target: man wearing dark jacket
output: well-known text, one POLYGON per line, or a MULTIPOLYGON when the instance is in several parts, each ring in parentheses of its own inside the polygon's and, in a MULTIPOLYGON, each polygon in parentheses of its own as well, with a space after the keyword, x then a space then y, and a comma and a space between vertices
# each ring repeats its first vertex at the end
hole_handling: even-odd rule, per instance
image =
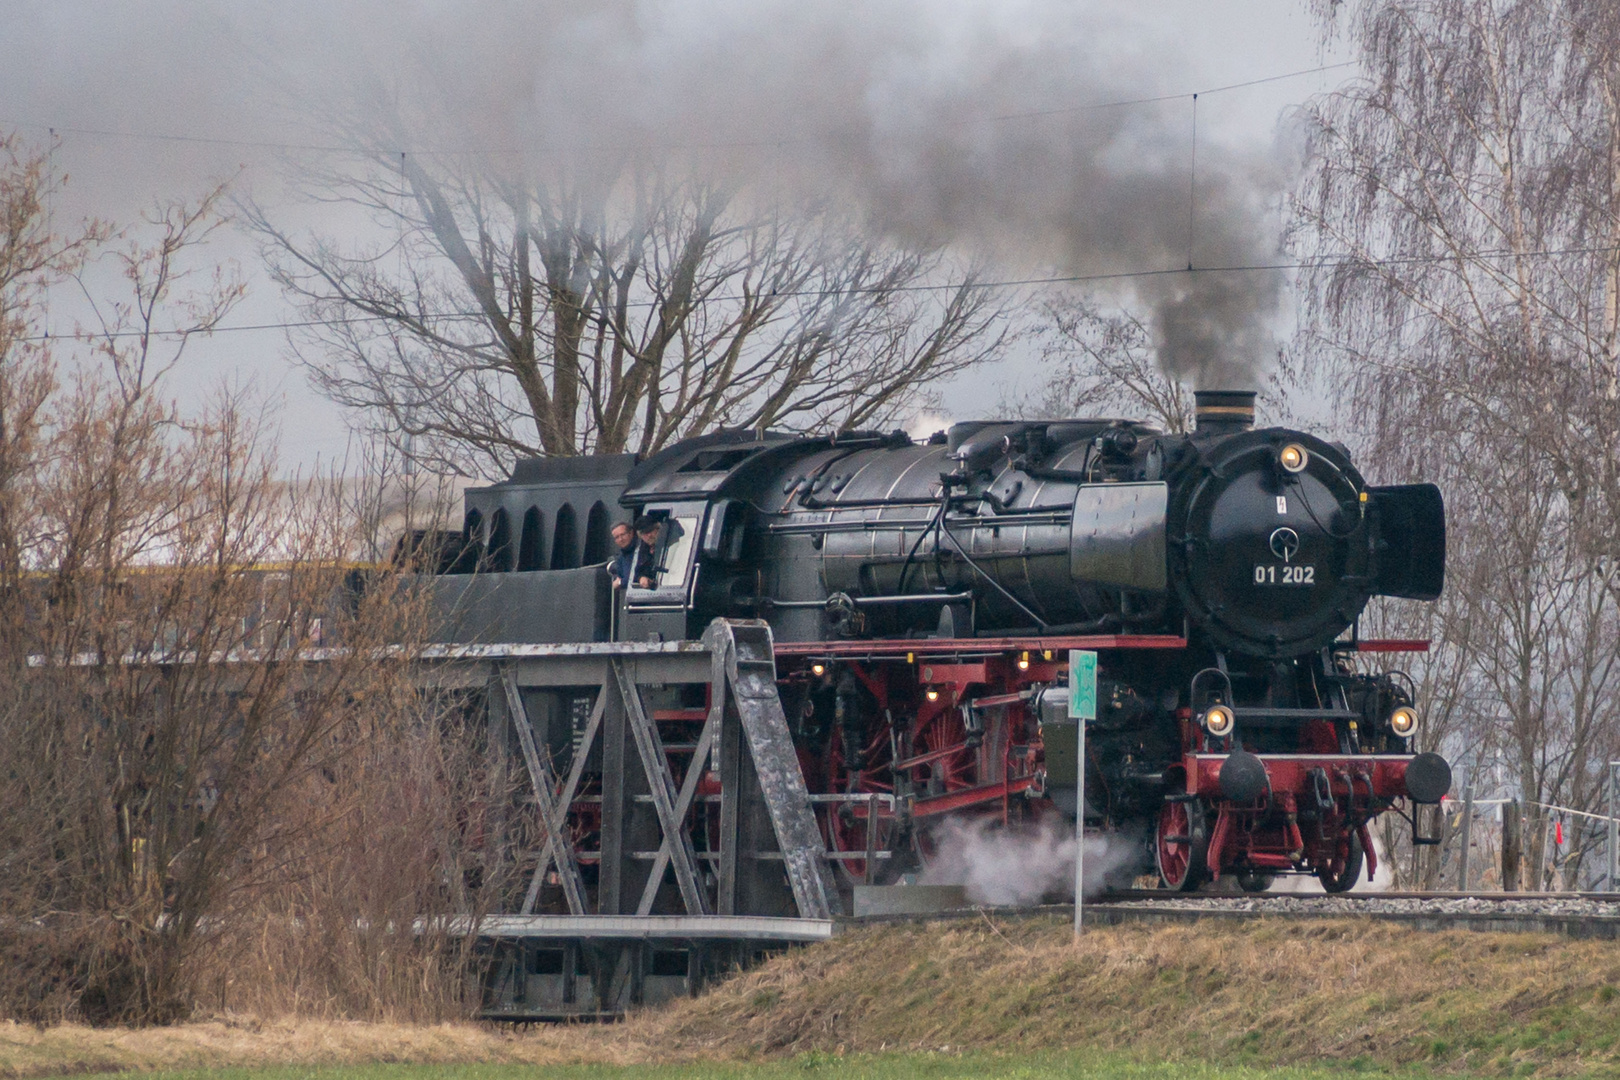
POLYGON ((619 522, 612 527, 611 534, 617 550, 610 564, 610 571, 615 588, 624 588, 631 579, 631 573, 635 563, 639 546, 636 542, 632 526, 625 522, 619 522))
POLYGON ((638 553, 635 573, 637 587, 647 589, 654 587, 656 568, 654 557, 661 536, 662 524, 658 519, 646 516, 637 519, 633 527, 638 539, 636 546, 638 553))

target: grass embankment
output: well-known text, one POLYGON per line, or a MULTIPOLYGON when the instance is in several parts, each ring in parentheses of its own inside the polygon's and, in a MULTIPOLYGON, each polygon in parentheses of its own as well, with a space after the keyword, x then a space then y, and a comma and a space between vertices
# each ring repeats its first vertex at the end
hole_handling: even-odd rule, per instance
MULTIPOLYGON (((140 1032, 0 1028, 0 1076, 128 1068, 161 1069, 263 1065, 345 1065, 383 1061, 682 1066, 731 1061, 784 1061, 800 1069, 834 1055, 874 1076, 1067 1075, 1083 1061, 1088 1075, 1112 1075, 1132 1062, 1170 1063, 1130 1076, 1229 1076, 1226 1067, 1316 1065, 1456 1073, 1620 1076, 1620 947, 1539 935, 1415 932, 1375 922, 1217 924, 1096 929, 1077 948, 1059 919, 971 921, 867 928, 778 958, 693 1000, 637 1015, 623 1025, 505 1030, 463 1025, 412 1028, 351 1024, 202 1024, 140 1032)), ((652 1072, 650 1076, 746 1075, 706 1066, 697 1072, 652 1072)), ((771 1077, 786 1065, 745 1073, 771 1077)))
POLYGON ((813 1054, 762 1062, 707 1062, 670 1065, 613 1066, 584 1064, 543 1067, 506 1065, 377 1065, 341 1066, 318 1070, 286 1067, 150 1073, 147 1080, 822 1080, 1122 1080, 1368 1080, 1366 1071, 1170 1063, 1146 1064, 1111 1055, 1077 1052, 1048 1052, 1022 1055, 971 1054, 953 1055, 914 1053, 839 1056, 813 1054))
POLYGON ((1355 1066, 1410 1066, 1485 1073, 1620 1074, 1620 947, 1549 936, 1466 932, 1424 933, 1372 921, 1131 926, 1093 930, 1074 948, 1068 926, 1056 920, 990 920, 868 929, 786 957, 667 1012, 656 1021, 666 1040, 720 1056, 944 1047, 1004 1050, 1083 1048, 1164 1060, 1279 1065, 1335 1062, 1355 1066))

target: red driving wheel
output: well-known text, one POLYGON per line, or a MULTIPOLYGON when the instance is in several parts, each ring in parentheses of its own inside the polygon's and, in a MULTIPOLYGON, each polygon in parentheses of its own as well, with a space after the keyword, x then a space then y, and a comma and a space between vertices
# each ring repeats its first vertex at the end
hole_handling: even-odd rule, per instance
POLYGON ((1157 819, 1154 843, 1157 868, 1165 888, 1175 891, 1191 891, 1201 884, 1207 872, 1206 859, 1208 844, 1207 813, 1201 801, 1182 797, 1169 799, 1163 804, 1157 819))
MULTIPOLYGON (((918 727, 913 744, 913 754, 924 755, 959 747, 924 768, 934 774, 933 778, 939 785, 939 793, 946 793, 976 786, 976 755, 965 747, 967 734, 957 710, 952 709, 939 712, 918 727)), ((926 777, 913 777, 913 782, 925 787, 930 780, 926 777)))
MULTIPOLYGON (((845 767, 842 730, 835 728, 829 741, 827 759, 827 778, 833 792, 851 796, 892 794, 889 734, 887 724, 879 724, 864 753, 866 767, 855 773, 845 767)), ((849 801, 824 804, 823 817, 829 848, 838 853, 863 854, 869 849, 868 832, 874 800, 854 798, 849 801)), ((876 800, 876 834, 869 845, 872 852, 889 851, 896 826, 886 798, 876 800)), ((868 875, 866 858, 833 860, 840 878, 847 884, 865 883, 868 875)), ((884 864, 880 861, 871 876, 876 881, 884 864)))

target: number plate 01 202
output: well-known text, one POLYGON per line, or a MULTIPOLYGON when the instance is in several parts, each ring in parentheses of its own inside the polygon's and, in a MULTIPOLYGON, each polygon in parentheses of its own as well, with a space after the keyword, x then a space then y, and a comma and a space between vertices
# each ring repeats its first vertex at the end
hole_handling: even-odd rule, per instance
POLYGON ((1257 585, 1288 585, 1307 586, 1314 585, 1315 567, 1310 565, 1273 565, 1256 565, 1253 574, 1253 582, 1257 585))

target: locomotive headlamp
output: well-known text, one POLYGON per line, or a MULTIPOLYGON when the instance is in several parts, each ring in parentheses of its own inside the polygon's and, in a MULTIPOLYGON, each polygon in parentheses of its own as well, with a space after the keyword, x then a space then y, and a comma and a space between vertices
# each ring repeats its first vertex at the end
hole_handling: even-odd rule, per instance
POLYGON ((1389 720, 1390 727, 1393 733, 1400 737, 1409 737, 1417 727, 1418 717, 1416 712, 1412 707, 1402 706, 1395 709, 1391 714, 1389 720))
POLYGON ((811 665, 811 670, 814 675, 819 677, 825 674, 826 670, 826 665, 821 662, 816 662, 811 665))
POLYGON ((925 698, 930 702, 934 702, 938 700, 940 695, 939 691, 936 689, 931 687, 925 690, 925 698))
POLYGON ((1304 447, 1296 443, 1291 443, 1284 446, 1278 453, 1278 463, 1285 472, 1292 474, 1297 474, 1305 468, 1308 462, 1308 454, 1304 447))
POLYGON ((1030 655, 1028 651, 1023 651, 1017 662, 1018 669, 1022 671, 1030 669, 1030 655))
POLYGON ((1205 729, 1212 737, 1222 738, 1232 733, 1235 724, 1235 716, 1232 710, 1226 706, 1217 704, 1209 708, 1202 717, 1202 722, 1205 729))

